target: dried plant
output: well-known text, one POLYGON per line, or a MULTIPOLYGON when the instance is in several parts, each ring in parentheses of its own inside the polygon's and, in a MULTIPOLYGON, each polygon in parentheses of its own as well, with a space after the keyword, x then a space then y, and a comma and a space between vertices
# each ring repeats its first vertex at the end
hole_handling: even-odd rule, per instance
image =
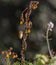
POLYGON ((27 48, 27 40, 26 42, 27 38, 27 37, 31 31, 32 23, 29 17, 30 17, 32 10, 35 10, 38 6, 39 2, 37 1, 30 1, 29 6, 25 8, 26 9, 22 12, 20 20, 20 25, 26 24, 25 25, 25 30, 23 31, 21 30, 19 31, 20 39, 22 39, 22 44, 21 55, 21 59, 24 60, 25 58, 25 54, 24 54, 27 48))

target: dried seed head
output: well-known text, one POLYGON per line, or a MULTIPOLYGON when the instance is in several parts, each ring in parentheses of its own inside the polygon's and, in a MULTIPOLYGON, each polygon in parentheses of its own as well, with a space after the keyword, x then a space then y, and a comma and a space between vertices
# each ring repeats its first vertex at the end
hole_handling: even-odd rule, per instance
POLYGON ((20 25, 24 24, 23 23, 23 21, 20 21, 20 25))
POLYGON ((9 54, 8 55, 7 53, 6 58, 9 58, 9 54))
POLYGON ((54 26, 54 23, 50 21, 48 24, 48 28, 51 32, 54 26))
POLYGON ((13 58, 14 59, 18 57, 18 55, 13 55, 12 59, 13 58))
POLYGON ((13 54, 11 53, 13 52, 8 52, 9 55, 13 54))
POLYGON ((38 6, 32 6, 32 8, 34 11, 37 7, 38 6))
POLYGON ((11 51, 14 49, 11 47, 8 49, 11 51))
POLYGON ((29 28, 27 32, 30 33, 31 31, 29 28))
POLYGON ((37 1, 33 1, 32 4, 32 9, 35 10, 38 6, 39 2, 37 1))
POLYGON ((4 54, 4 51, 2 51, 2 54, 4 54))

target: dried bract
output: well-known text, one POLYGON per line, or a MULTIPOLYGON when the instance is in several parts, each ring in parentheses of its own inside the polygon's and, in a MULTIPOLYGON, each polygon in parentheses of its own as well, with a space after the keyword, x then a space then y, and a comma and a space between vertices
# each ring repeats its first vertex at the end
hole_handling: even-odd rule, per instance
POLYGON ((48 30, 52 31, 53 27, 54 27, 54 23, 50 21, 48 24, 48 30))

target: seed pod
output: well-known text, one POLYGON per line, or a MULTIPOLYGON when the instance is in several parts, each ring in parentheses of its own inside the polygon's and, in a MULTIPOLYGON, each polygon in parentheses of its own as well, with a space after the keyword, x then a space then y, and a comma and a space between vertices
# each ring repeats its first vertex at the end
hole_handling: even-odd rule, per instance
POLYGON ((26 31, 29 33, 32 31, 29 29, 26 31))
POLYGON ((20 31, 19 34, 19 38, 22 39, 23 35, 23 31, 20 31))
POLYGON ((10 55, 13 53, 9 52, 7 53, 10 55))
POLYGON ((25 22, 22 21, 20 21, 20 25, 21 25, 25 22))
POLYGON ((8 55, 7 53, 6 58, 9 58, 9 54, 8 55))
POLYGON ((34 11, 37 7, 38 6, 32 6, 32 8, 34 11))

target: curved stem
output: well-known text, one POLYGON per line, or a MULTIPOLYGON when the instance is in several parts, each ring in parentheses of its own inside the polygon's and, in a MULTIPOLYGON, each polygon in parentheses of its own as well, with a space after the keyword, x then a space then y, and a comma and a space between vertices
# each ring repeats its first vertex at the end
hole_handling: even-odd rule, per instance
POLYGON ((52 58, 52 55, 50 47, 49 42, 48 36, 49 28, 47 28, 46 37, 47 44, 49 53, 51 58, 52 58))

